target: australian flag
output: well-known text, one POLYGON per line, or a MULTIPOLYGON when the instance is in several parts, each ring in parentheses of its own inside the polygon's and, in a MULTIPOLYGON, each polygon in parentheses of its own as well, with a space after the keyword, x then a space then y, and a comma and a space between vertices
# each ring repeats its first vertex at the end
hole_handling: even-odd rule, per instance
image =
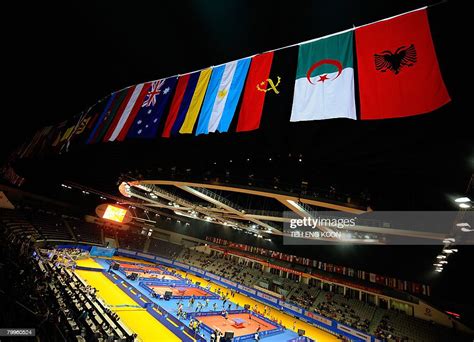
POLYGON ((148 89, 147 93, 131 127, 128 132, 127 138, 140 138, 151 139, 156 137, 158 128, 168 106, 169 101, 177 83, 178 77, 170 77, 170 78, 154 81, 149 83, 148 89))

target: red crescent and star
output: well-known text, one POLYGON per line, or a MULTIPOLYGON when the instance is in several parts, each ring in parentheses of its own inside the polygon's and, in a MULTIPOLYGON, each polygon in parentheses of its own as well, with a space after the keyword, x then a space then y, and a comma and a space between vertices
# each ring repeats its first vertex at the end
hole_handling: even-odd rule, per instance
MULTIPOLYGON (((327 64, 333 65, 338 68, 338 72, 336 76, 333 80, 337 78, 341 73, 343 68, 341 63, 337 60, 331 59, 323 59, 313 64, 308 70, 306 75, 308 80, 311 84, 315 84, 311 81, 311 73, 317 68, 322 65, 327 64)), ((324 75, 320 75, 318 80, 316 81, 324 83, 326 80, 330 80, 327 75, 328 74, 322 74, 324 75)))

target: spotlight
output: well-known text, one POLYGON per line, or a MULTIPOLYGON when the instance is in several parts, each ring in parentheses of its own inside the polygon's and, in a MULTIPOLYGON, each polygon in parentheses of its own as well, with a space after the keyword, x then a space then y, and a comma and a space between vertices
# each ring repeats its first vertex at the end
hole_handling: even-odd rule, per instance
POLYGON ((453 238, 447 238, 443 240, 443 243, 446 244, 450 244, 455 242, 455 239, 453 238))
POLYGON ((446 255, 439 255, 435 258, 440 259, 445 259, 446 257, 446 255))
POLYGON ((456 199, 455 198, 455 202, 460 203, 464 203, 471 202, 470 198, 466 197, 460 197, 456 199))
POLYGON ((466 203, 461 203, 460 202, 459 207, 463 209, 467 209, 471 208, 471 205, 466 203))
POLYGON ((458 251, 458 249, 454 249, 445 248, 442 252, 447 254, 451 254, 458 251))

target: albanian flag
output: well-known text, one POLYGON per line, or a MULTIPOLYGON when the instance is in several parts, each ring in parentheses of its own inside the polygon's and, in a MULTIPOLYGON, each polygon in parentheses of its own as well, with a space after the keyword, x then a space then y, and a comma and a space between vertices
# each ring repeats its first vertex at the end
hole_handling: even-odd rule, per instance
POLYGON ((249 131, 258 129, 262 126, 274 127, 274 126, 288 121, 292 106, 293 97, 298 56, 298 48, 297 46, 258 55, 253 57, 247 77, 236 130, 238 132, 249 131))
POLYGON ((450 99, 441 75, 431 36, 426 10, 421 10, 356 29, 356 42, 361 112, 361 120, 395 118, 416 115, 432 111, 448 103, 450 99))

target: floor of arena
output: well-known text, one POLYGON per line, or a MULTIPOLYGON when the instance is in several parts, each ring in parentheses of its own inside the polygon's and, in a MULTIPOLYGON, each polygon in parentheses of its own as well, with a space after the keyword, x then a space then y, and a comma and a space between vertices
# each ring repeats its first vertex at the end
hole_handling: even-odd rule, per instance
POLYGON ((197 317, 197 319, 206 325, 214 329, 217 328, 222 331, 227 331, 231 330, 234 331, 234 336, 237 337, 254 333, 260 327, 260 332, 276 329, 277 327, 264 321, 257 317, 249 318, 249 314, 229 314, 227 318, 223 316, 218 314, 219 315, 197 317), (243 320, 240 327, 236 325, 234 319, 237 318, 243 320))
POLYGON ((175 281, 179 280, 179 278, 171 275, 165 274, 159 273, 161 274, 148 273, 132 271, 125 271, 125 272, 127 276, 133 274, 131 273, 136 273, 139 278, 143 278, 163 280, 175 280, 175 281))
MULTIPOLYGON (((167 341, 179 341, 181 340, 142 308, 137 305, 133 299, 115 285, 100 272, 90 271, 85 271, 77 270, 76 274, 89 284, 98 290, 97 295, 101 298, 109 305, 110 309, 118 314, 121 320, 133 331, 137 334, 140 340, 144 342, 149 341, 156 341, 160 340, 167 341)), ((82 261, 77 264, 82 265, 82 261)))
MULTIPOLYGON (((100 272, 76 270, 77 275, 98 290, 98 296, 102 298, 130 329, 136 333, 140 341, 181 341, 175 335, 150 314, 138 306, 136 302, 100 272)), ((201 311, 215 311, 216 315, 195 317, 210 327, 218 327, 222 332, 230 329, 233 322, 227 320, 220 314, 224 308, 228 310, 230 305, 230 310, 242 310, 245 304, 249 304, 253 308, 256 304, 260 311, 263 311, 264 304, 254 300, 244 295, 236 293, 234 297, 230 297, 224 307, 221 299, 199 300, 192 304, 185 299, 171 299, 166 301, 148 296, 148 299, 162 307, 172 315, 177 316, 179 303, 183 303, 183 311, 190 313, 196 312, 196 307, 200 301, 202 307, 201 311)), ((299 320, 284 312, 271 308, 265 318, 272 318, 288 329, 276 335, 268 336, 262 336, 261 340, 272 342, 288 341, 297 337, 298 328, 306 331, 305 335, 319 342, 326 342, 338 341, 336 337, 305 322, 299 320)), ((111 258, 90 258, 77 261, 77 266, 107 270, 109 265, 106 259, 111 258)), ((254 322, 250 323, 248 317, 241 317, 245 322, 242 328, 231 327, 236 337, 252 333, 257 330, 259 322, 254 315, 254 322)), ((208 285, 213 293, 219 288, 225 292, 230 291, 223 286, 217 285, 202 278, 187 273, 186 277, 194 283, 199 282, 204 286, 208 285)), ((129 280, 123 272, 115 272, 115 274, 144 294, 149 295, 139 284, 142 280, 129 280)), ((138 263, 143 266, 148 265, 152 268, 153 264, 140 260, 122 257, 113 257, 114 261, 130 263, 138 263)), ((260 331, 271 330, 269 322, 261 321, 260 326, 260 331)), ((178 276, 185 277, 185 272, 176 270, 178 276)), ((201 330, 201 334, 209 341, 209 335, 201 330)), ((181 319, 185 324, 189 324, 189 319, 181 319)), ((183 279, 175 277, 182 283, 183 279)))
POLYGON ((172 292, 172 295, 181 296, 208 296, 210 297, 212 295, 207 292, 198 288, 192 287, 188 287, 176 286, 176 287, 157 285, 146 285, 157 294, 160 295, 165 294, 165 292, 170 291, 172 292))

